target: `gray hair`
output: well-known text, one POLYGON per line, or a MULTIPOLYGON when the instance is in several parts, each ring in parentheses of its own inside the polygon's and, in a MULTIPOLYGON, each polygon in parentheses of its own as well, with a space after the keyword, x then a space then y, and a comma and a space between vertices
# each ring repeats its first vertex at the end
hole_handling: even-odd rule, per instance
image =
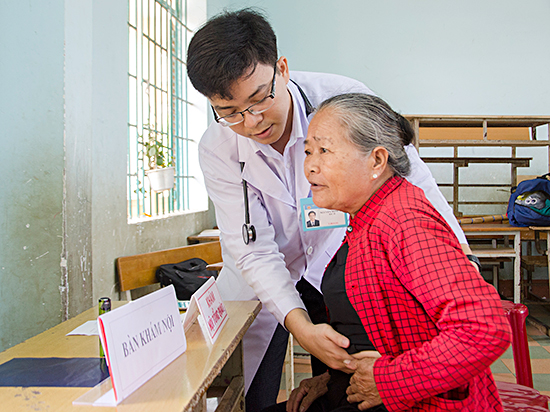
POLYGON ((340 123, 345 127, 348 139, 367 155, 376 147, 380 146, 388 150, 388 164, 397 175, 404 177, 410 173, 410 164, 409 159, 403 147, 411 143, 414 133, 410 123, 400 115, 394 112, 386 102, 375 96, 359 93, 351 93, 334 96, 322 102, 318 108, 317 112, 329 109, 336 111, 340 123))

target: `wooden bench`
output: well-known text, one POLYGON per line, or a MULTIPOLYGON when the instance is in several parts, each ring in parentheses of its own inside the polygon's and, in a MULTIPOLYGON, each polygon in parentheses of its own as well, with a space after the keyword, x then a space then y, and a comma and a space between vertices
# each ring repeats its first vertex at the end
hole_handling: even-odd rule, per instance
POLYGON ((538 152, 545 150, 550 163, 550 141, 537 136, 537 127, 550 123, 550 116, 521 116, 439 115, 406 115, 405 117, 411 122, 415 131, 415 144, 417 148, 448 148, 453 150, 437 150, 436 154, 432 151, 423 151, 422 159, 426 163, 438 163, 451 166, 437 166, 433 171, 435 176, 444 168, 449 171, 441 174, 452 173, 452 180, 442 181, 438 180, 438 186, 448 188, 452 194, 452 205, 455 216, 460 217, 464 213, 475 211, 487 210, 484 214, 501 213, 508 200, 499 191, 507 191, 516 184, 518 168, 530 167, 530 158, 526 157, 520 158, 516 156, 518 147, 539 147, 538 152), (466 167, 479 168, 480 174, 470 170, 469 182, 460 178, 461 169, 466 167), (493 147, 509 148, 503 157, 493 157, 493 147), (468 147, 472 148, 479 147, 481 151, 473 157, 463 157, 469 152, 468 147), (510 180, 505 179, 500 171, 503 165, 509 167, 510 180), (495 180, 485 173, 490 170, 493 176, 499 177, 495 180), (481 169, 476 163, 486 166, 481 169), (426 157, 431 152, 433 157, 426 157), (443 155, 447 157, 434 157, 443 155))
POLYGON ((156 270, 161 264, 176 263, 192 258, 200 258, 213 265, 221 263, 222 259, 220 241, 215 242, 202 243, 170 249, 129 256, 121 257, 116 260, 116 270, 118 275, 120 286, 120 292, 126 292, 127 300, 131 300, 131 290, 158 283, 156 276, 156 270))

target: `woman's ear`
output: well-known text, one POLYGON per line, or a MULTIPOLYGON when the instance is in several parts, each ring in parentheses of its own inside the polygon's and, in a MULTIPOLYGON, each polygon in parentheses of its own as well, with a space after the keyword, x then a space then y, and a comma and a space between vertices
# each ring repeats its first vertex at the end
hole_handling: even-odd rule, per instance
POLYGON ((379 176, 381 176, 387 168, 388 159, 389 155, 387 151, 384 147, 378 146, 372 150, 370 157, 371 157, 371 164, 373 172, 379 176))

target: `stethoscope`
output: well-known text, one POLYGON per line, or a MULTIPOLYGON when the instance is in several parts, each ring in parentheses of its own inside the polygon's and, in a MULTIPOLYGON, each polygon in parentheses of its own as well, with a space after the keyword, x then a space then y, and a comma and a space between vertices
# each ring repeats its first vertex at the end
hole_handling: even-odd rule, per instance
MULTIPOLYGON (((247 181, 243 177, 242 181, 245 211, 245 222, 242 227, 242 234, 245 245, 247 245, 251 242, 254 242, 256 239, 256 231, 254 226, 250 222, 249 210, 248 191, 247 181)), ((245 163, 240 161, 241 172, 242 174, 244 167, 245 163)))
MULTIPOLYGON (((248 191, 248 187, 247 182, 244 178, 242 180, 244 201, 245 215, 245 222, 242 227, 242 233, 244 244, 247 245, 251 242, 254 242, 256 239, 256 230, 254 226, 250 222, 249 208, 248 191)), ((307 97, 304 92, 298 84, 291 79, 291 80, 297 87, 304 101, 306 109, 306 116, 309 116, 314 110, 314 108, 307 97)), ((241 174, 242 173, 246 162, 240 162, 241 174)))

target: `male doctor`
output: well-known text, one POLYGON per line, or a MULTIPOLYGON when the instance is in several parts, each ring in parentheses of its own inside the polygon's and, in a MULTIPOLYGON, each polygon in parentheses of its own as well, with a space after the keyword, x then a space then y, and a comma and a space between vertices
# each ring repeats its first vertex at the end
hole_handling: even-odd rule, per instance
MULTIPOLYGON (((217 223, 220 229, 224 266, 216 282, 224 300, 260 300, 264 307, 244 338, 246 409, 253 412, 275 403, 278 392, 288 333, 292 333, 303 347, 326 364, 336 369, 344 369, 344 360, 352 359, 344 349, 350 343, 326 324, 313 324, 325 322, 325 309, 319 289, 323 271, 343 240, 345 228, 304 231, 306 216, 301 212, 300 200, 311 197, 310 188, 303 171, 304 147, 311 112, 316 105, 334 95, 351 92, 374 93, 362 83, 337 75, 289 71, 287 58, 278 56, 275 33, 262 15, 250 8, 234 12, 225 12, 209 20, 193 37, 188 48, 187 71, 193 86, 209 100, 215 120, 202 137, 199 148, 199 158, 209 196, 215 207, 217 223), (247 182, 246 201, 243 192, 243 180, 247 182)), ((450 224, 467 253, 471 253, 464 235, 429 171, 412 145, 406 148, 412 164, 410 181, 424 190, 428 198, 450 224)), ((324 372, 315 366, 314 374, 324 372)))

